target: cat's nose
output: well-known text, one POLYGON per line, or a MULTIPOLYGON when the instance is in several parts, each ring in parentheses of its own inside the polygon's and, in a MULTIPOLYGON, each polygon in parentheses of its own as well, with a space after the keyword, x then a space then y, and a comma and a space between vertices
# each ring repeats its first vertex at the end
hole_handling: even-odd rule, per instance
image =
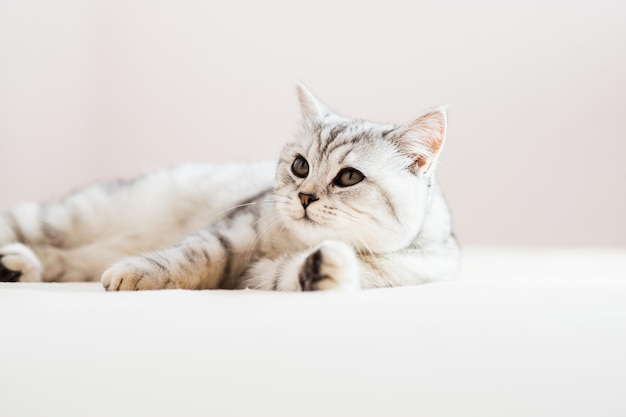
POLYGON ((299 192, 298 195, 301 201, 302 206, 306 209, 310 204, 318 200, 319 200, 319 198, 313 194, 299 192))

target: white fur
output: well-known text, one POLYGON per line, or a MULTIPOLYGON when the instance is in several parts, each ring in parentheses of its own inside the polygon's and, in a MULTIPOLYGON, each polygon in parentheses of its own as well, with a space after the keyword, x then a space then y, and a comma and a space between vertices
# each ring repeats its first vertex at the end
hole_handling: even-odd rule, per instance
POLYGON ((319 282, 319 289, 324 290, 338 289, 339 290, 355 290, 360 288, 360 283, 357 259, 353 249, 349 245, 341 241, 329 240, 323 242, 319 247, 322 257, 322 262, 320 275, 329 277, 319 282))
POLYGON ((0 252, 2 256, 1 260, 3 265, 10 270, 15 271, 20 271, 22 274, 19 281, 23 282, 41 282, 42 266, 36 255, 27 247, 20 243, 14 243, 3 246, 0 252))
POLYGON ((191 165, 155 172, 130 182, 93 185, 67 197, 43 205, 27 204, 0 213, 0 268, 21 272, 21 280, 71 281, 101 279, 107 290, 178 288, 252 288, 294 291, 303 289, 338 290, 416 284, 453 278, 458 264, 458 248, 451 231, 449 212, 434 177, 434 169, 445 139, 446 122, 445 109, 433 109, 406 125, 398 126, 355 120, 335 115, 300 84, 298 94, 303 116, 303 126, 295 141, 286 145, 278 163, 211 165, 191 165), (361 182, 345 187, 335 183, 335 177, 344 169, 357 169, 365 176, 361 182), (296 157, 305 158, 310 168, 304 179, 294 174, 290 168, 296 157), (305 207, 298 194, 312 194, 317 198, 305 207), (29 247, 13 242, 21 237, 29 247), (273 185, 273 192, 262 194, 273 185))

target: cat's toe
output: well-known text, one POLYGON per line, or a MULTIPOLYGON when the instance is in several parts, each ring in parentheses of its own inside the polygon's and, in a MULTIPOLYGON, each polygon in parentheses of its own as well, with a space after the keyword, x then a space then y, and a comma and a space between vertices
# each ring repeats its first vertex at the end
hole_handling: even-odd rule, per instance
POLYGON ((41 281, 42 271, 41 264, 34 253, 30 249, 24 245, 19 243, 15 243, 4 246, 0 248, 0 282, 36 282, 41 281))
POLYGON ((354 290, 359 288, 358 269, 356 255, 350 246, 343 242, 337 241, 326 241, 315 251, 307 257, 300 271, 299 278, 300 286, 303 291, 330 290, 336 289, 343 290, 354 290))
POLYGON ((103 273, 101 281, 105 289, 109 291, 136 290, 138 282, 140 282, 144 272, 126 265, 116 264, 118 265, 114 265, 103 273))
POLYGON ((120 285, 123 279, 123 275, 118 272, 115 267, 111 267, 102 274, 101 281, 102 284, 107 291, 115 291, 119 290, 120 285))
POLYGON ((103 273, 101 280, 104 287, 107 291, 123 291, 146 290, 164 289, 175 288, 172 282, 168 279, 160 275, 154 271, 148 271, 136 266, 122 263, 114 265, 103 273))

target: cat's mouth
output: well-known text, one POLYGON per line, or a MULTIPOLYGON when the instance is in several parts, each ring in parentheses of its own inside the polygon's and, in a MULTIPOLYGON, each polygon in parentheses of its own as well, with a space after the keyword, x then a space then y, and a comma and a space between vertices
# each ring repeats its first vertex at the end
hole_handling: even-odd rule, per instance
POLYGON ((312 225, 319 225, 318 222, 311 218, 306 211, 305 211, 303 215, 301 216, 295 217, 297 216, 292 216, 292 217, 295 221, 302 222, 312 225))
POLYGON ((308 213, 304 213, 304 216, 299 220, 301 220, 310 224, 317 224, 317 222, 310 217, 309 217, 308 213))
POLYGON ((306 222, 306 223, 313 224, 317 225, 317 222, 310 217, 306 211, 305 211, 303 215, 299 220, 306 222))

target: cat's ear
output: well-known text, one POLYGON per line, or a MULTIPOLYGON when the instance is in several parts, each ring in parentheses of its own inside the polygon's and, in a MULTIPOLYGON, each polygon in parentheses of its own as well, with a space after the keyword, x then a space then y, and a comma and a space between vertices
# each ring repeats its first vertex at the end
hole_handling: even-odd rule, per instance
POLYGON ((297 94, 302 115, 302 120, 305 125, 310 126, 315 126, 327 115, 332 114, 332 112, 322 103, 300 82, 296 80, 296 86, 297 94))
POLYGON ((416 174, 430 175, 434 170, 439 156, 445 141, 447 122, 446 106, 440 106, 426 112, 417 118, 403 126, 394 132, 393 138, 398 144, 400 150, 412 158, 414 162, 409 168, 410 171, 416 174))

